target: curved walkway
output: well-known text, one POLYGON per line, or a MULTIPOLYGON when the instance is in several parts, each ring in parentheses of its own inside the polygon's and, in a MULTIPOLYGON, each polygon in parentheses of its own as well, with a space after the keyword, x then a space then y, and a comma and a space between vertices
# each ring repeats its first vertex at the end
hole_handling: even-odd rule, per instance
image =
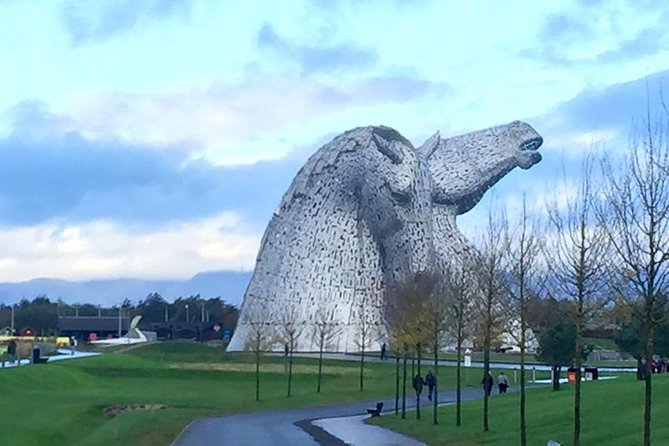
MULTIPOLYGON (((213 445, 238 446, 311 446, 319 445, 334 446, 343 446, 348 444, 327 432, 321 426, 337 433, 337 427, 331 429, 321 419, 358 416, 367 414, 367 409, 375 406, 377 401, 383 401, 386 414, 394 411, 394 398, 325 406, 230 415, 228 416, 197 419, 187 426, 172 444, 172 446, 190 446, 213 445), (315 425, 311 422, 315 420, 319 420, 315 425)), ((372 426, 376 438, 383 441, 382 432, 388 434, 388 441, 375 444, 396 444, 398 433, 372 426)), ((482 389, 462 389, 462 401, 474 400, 482 397, 482 389)), ((445 404, 454 403, 455 391, 439 392, 439 401, 445 404)), ((432 403, 423 394, 421 406, 426 407, 426 416, 431 412, 427 405, 432 403)), ((407 398, 407 408, 413 408, 416 404, 414 398, 407 398)), ((361 429, 367 429, 367 425, 357 425, 361 429)))

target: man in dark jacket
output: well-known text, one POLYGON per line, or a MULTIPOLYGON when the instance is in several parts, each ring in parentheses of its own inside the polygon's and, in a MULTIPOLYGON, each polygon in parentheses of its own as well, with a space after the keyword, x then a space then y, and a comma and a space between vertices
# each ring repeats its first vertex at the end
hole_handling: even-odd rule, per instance
POLYGON ((490 396, 494 383, 493 377, 488 372, 484 377, 482 381, 483 386, 484 390, 486 396, 490 396))
POLYGON ((9 363, 14 363, 16 359, 16 355, 17 345, 15 340, 11 339, 8 344, 7 348, 7 352, 9 363))
POLYGON ((432 372, 433 371, 429 370, 425 380, 426 384, 428 387, 428 399, 432 401, 432 395, 435 389, 437 382, 436 378, 432 372))
POLYGON ((414 376, 412 384, 418 398, 422 392, 423 387, 425 384, 425 382, 419 372, 414 376))

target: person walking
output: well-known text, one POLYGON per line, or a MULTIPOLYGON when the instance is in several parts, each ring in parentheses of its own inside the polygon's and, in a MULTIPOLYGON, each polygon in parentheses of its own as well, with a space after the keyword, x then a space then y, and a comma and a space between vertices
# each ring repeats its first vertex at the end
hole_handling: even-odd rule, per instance
POLYGON ((70 341, 70 347, 71 355, 74 355, 77 345, 77 341, 75 337, 76 336, 71 336, 70 341))
POLYGON ((416 393, 417 398, 419 398, 420 394, 422 393, 423 387, 426 383, 425 381, 420 374, 421 373, 418 373, 414 376, 412 384, 414 389, 416 393))
POLYGON ((493 377, 491 376, 489 372, 483 377, 482 381, 483 387, 485 394, 488 398, 491 394, 494 383, 493 377))
POLYGON ((412 383, 414 389, 416 393, 416 419, 421 419, 420 410, 420 396, 422 392, 425 382, 419 371, 414 377, 412 383))
POLYGON ((435 375, 433 374, 431 370, 429 370, 426 376, 425 381, 425 382, 428 387, 428 399, 432 401, 432 396, 436 386, 437 382, 435 375))
POLYGON ((7 349, 8 360, 10 364, 13 364, 16 360, 16 355, 17 345, 15 340, 11 339, 8 344, 7 349))
POLYGON ((384 342, 381 347, 380 359, 383 360, 384 360, 387 358, 386 353, 386 348, 387 350, 386 343, 384 342))
POLYGON ((507 377, 503 371, 501 371, 497 378, 499 392, 500 394, 505 393, 507 393, 507 390, 509 386, 507 377))

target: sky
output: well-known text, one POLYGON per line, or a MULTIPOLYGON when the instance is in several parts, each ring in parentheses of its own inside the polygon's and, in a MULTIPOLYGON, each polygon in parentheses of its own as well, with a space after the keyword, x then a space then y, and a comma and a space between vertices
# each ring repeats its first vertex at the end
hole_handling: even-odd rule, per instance
MULTIPOLYGON (((438 130, 445 137, 519 120, 528 122, 544 137, 543 162, 527 171, 513 171, 494 188, 494 197, 514 212, 525 194, 532 210, 539 213, 546 196, 565 171, 571 182, 582 158, 595 149, 621 154, 627 146, 632 126, 646 114, 647 103, 655 114, 663 88, 669 90, 669 3, 637 0, 522 1, 324 0, 297 1, 143 0, 46 0, 38 2, 0 0, 0 179, 0 283, 47 277, 77 280, 126 277, 150 279, 185 278, 210 270, 252 271, 263 230, 296 172, 311 154, 341 132, 363 125, 388 125, 398 130, 417 146, 438 130)), ((464 232, 472 235, 486 213, 485 202, 458 220, 464 232)))

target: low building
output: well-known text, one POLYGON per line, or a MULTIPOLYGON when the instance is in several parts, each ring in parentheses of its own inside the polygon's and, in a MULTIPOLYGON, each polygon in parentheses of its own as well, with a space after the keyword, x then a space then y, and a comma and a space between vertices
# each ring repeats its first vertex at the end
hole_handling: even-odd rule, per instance
POLYGON ((59 316, 58 321, 59 331, 62 336, 73 336, 78 339, 83 341, 91 338, 91 334, 94 334, 94 338, 101 339, 119 337, 119 324, 120 328, 121 336, 127 333, 129 322, 128 318, 108 317, 89 317, 67 316, 59 316))

